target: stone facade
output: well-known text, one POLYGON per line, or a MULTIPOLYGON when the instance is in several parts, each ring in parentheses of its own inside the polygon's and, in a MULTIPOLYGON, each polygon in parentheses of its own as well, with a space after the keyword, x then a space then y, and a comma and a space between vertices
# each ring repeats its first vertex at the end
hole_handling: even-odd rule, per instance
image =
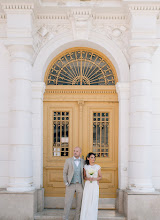
MULTIPOLYGON (((118 82, 116 86, 119 102, 119 151, 118 180, 121 200, 124 190, 124 208, 129 220, 136 219, 147 219, 143 217, 144 209, 137 218, 133 214, 134 207, 130 212, 127 201, 134 206, 135 196, 141 197, 140 204, 144 197, 148 202, 145 207, 156 206, 160 198, 158 193, 151 198, 151 194, 160 189, 160 174, 159 170, 160 164, 160 70, 160 40, 160 21, 159 17, 160 1, 144 1, 124 0, 120 1, 96 0, 85 1, 75 0, 60 0, 54 1, 44 0, 36 1, 0 0, 0 46, 1 50, 0 57, 0 101, 1 105, 0 114, 0 188, 5 188, 8 193, 4 195, 10 196, 15 193, 32 192, 43 187, 43 94, 45 90, 44 76, 47 66, 54 57, 66 49, 74 47, 88 47, 99 50, 112 61, 118 76, 118 82), (126 192, 128 188, 130 193, 126 192)), ((153 211, 150 217, 158 213, 153 211)))

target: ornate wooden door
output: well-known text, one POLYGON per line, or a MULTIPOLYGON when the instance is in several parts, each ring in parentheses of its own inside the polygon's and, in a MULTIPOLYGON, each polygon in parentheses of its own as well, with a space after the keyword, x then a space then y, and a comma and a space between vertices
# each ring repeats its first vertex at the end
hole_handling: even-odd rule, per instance
MULTIPOLYGON (((79 145, 82 149, 82 154, 85 158, 89 151, 97 154, 96 163, 102 167, 102 172, 103 178, 100 184, 100 197, 105 198, 114 198, 116 195, 118 171, 118 104, 115 92, 109 96, 114 96, 115 101, 113 102, 105 101, 87 101, 87 96, 81 95, 81 101, 79 101, 79 94, 72 100, 69 94, 65 94, 66 101, 64 101, 63 95, 58 94, 58 90, 54 95, 46 90, 44 105, 44 180, 45 196, 63 197, 65 192, 65 187, 63 181, 63 166, 66 158, 73 156, 73 148, 79 145), (59 102, 55 99, 59 99, 59 102)), ((95 94, 97 98, 99 95, 99 100, 103 98, 100 94, 95 94)), ((91 95, 93 100, 95 99, 95 95, 91 95)))

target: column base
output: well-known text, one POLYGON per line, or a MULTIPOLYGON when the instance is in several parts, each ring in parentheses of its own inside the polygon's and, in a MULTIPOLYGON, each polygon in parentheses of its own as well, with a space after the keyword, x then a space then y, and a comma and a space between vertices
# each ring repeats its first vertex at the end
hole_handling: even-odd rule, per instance
POLYGON ((127 218, 127 220, 134 220, 132 219, 139 220, 143 220, 141 219, 149 220, 153 219, 155 220, 159 220, 160 218, 160 208, 159 210, 160 204, 160 192, 158 191, 145 193, 139 192, 133 192, 130 190, 118 190, 117 193, 118 196, 117 197, 116 208, 119 212, 124 213, 127 218))
POLYGON ((21 219, 33 220, 34 218, 34 214, 38 211, 42 211, 44 207, 44 190, 42 189, 38 189, 40 190, 35 190, 27 192, 9 192, 5 190, 0 190, 0 219, 7 220, 23 220, 21 219))

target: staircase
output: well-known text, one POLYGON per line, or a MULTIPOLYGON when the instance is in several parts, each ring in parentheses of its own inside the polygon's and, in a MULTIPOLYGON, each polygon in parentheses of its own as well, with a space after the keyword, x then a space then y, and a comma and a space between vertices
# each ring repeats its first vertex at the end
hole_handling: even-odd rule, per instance
MULTIPOLYGON (((39 212, 35 214, 34 219, 35 220, 62 220, 63 218, 62 219, 63 213, 63 209, 45 209, 41 212, 39 212)), ((118 213, 114 210, 99 210, 98 213, 98 220, 127 220, 127 218, 122 215, 118 213)), ((72 209, 70 213, 70 219, 68 220, 73 220, 74 214, 74 210, 72 209)))

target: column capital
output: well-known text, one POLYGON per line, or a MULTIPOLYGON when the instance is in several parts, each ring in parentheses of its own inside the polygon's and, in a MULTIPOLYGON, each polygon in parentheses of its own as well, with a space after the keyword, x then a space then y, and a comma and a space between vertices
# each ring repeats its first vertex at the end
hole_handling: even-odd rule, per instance
POLYGON ((43 95, 45 91, 46 86, 44 82, 32 82, 32 98, 36 99, 40 99, 39 98, 43 100, 43 95))
POLYGON ((156 47, 150 46, 145 46, 147 47, 141 46, 137 46, 133 47, 130 47, 129 51, 130 57, 130 64, 137 63, 145 62, 146 63, 151 63, 152 61, 152 56, 154 53, 156 49, 156 47))
POLYGON ((12 44, 7 42, 6 44, 5 42, 5 45, 8 50, 11 57, 11 59, 22 59, 27 61, 31 63, 33 62, 33 60, 34 50, 32 45, 24 45, 12 44))
POLYGON ((116 85, 116 90, 118 94, 118 97, 119 101, 124 100, 129 100, 129 98, 130 86, 128 82, 127 83, 125 82, 118 82, 116 85))

